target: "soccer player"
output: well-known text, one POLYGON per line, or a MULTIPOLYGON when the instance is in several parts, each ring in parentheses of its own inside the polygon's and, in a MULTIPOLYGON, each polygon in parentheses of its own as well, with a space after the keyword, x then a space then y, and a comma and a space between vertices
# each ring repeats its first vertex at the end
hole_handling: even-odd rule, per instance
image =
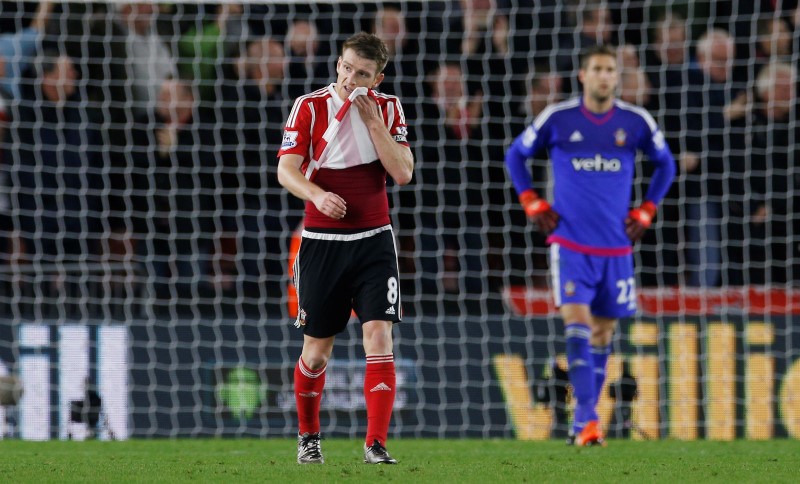
POLYGON ((410 183, 414 162, 407 140, 407 128, 402 106, 398 98, 375 91, 384 78, 383 70, 388 60, 387 47, 377 36, 361 32, 346 40, 336 66, 337 82, 297 99, 286 123, 278 167, 278 181, 294 195, 306 201, 304 229, 294 271, 299 303, 296 325, 304 331, 303 349, 294 373, 295 394, 299 420, 298 463, 322 463, 319 413, 327 363, 332 352, 335 336, 344 330, 353 310, 361 321, 366 362, 364 389, 368 419, 364 461, 371 464, 397 464, 385 448, 394 401, 396 380, 393 354, 392 325, 401 320, 401 302, 396 249, 389 215, 386 181, 387 173, 399 185, 410 183), (338 132, 333 139, 322 139, 328 126, 338 121, 335 117, 348 98, 353 97, 352 106, 340 121, 338 132), (312 158, 312 150, 326 143, 328 148, 318 159, 312 158), (368 94, 357 96, 357 88, 367 89, 368 94))
POLYGON ((615 99, 618 77, 616 57, 613 49, 603 46, 589 48, 582 58, 578 77, 583 86, 582 96, 548 106, 513 142, 506 154, 507 168, 527 217, 548 237, 552 285, 555 299, 564 323, 569 375, 577 402, 573 420, 574 444, 581 446, 605 443, 595 407, 604 381, 611 340, 619 318, 633 315, 636 310, 636 291, 631 243, 639 240, 649 226, 675 175, 675 162, 662 134, 651 116, 642 108, 615 99), (544 151, 548 151, 554 177, 552 205, 534 191, 526 160, 544 151), (629 211, 637 152, 643 152, 655 166, 645 199, 640 206, 629 211))

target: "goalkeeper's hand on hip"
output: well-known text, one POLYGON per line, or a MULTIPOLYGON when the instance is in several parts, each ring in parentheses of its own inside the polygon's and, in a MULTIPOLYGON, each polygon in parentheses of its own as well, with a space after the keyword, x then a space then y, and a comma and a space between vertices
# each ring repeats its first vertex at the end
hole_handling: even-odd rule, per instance
POLYGON ((539 231, 548 236, 557 227, 559 219, 558 213, 554 211, 546 200, 539 198, 535 191, 531 189, 526 191, 519 195, 520 202, 529 220, 535 224, 539 231))
POLYGON ((646 231, 651 225, 657 211, 656 205, 649 201, 645 201, 640 207, 632 209, 629 213, 625 221, 626 227, 626 234, 632 242, 636 242, 640 240, 646 231))

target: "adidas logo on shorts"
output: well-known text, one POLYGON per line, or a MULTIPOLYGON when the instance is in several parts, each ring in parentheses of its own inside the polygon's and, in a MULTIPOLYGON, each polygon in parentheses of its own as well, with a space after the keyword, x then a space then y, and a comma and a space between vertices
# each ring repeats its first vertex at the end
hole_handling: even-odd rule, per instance
POLYGON ((385 312, 385 314, 390 315, 395 315, 396 313, 394 306, 390 306, 385 312))

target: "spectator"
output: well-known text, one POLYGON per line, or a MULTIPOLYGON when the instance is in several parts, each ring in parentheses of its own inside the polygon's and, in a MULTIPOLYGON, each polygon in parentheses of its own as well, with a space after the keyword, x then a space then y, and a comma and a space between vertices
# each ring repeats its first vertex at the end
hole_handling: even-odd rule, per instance
POLYGON ((330 76, 330 67, 320 57, 320 44, 317 26, 313 22, 306 20, 294 20, 289 26, 286 36, 285 46, 287 50, 288 58, 286 92, 283 98, 294 99, 325 83, 330 76))
POLYGON ((44 33, 48 18, 53 9, 53 3, 49 1, 40 1, 33 19, 29 26, 17 32, 0 35, 0 63, 3 67, 0 71, 0 90, 4 96, 14 99, 19 98, 20 92, 19 84, 22 73, 30 66, 36 55, 41 35, 44 33))
POLYGON ((483 289, 483 256, 486 246, 481 237, 482 229, 489 224, 484 218, 482 166, 480 121, 482 114, 482 99, 468 96, 462 70, 458 64, 448 63, 441 66, 427 76, 426 82, 430 90, 430 99, 423 106, 423 139, 419 173, 420 183, 426 188, 422 193, 422 204, 426 207, 421 215, 420 245, 421 249, 422 288, 425 294, 435 294, 441 291, 460 294, 481 293, 483 289))
POLYGON ((563 78, 557 73, 550 70, 546 65, 536 67, 529 83, 527 92, 526 101, 524 104, 525 112, 525 116, 530 122, 549 105, 563 100, 563 78))
MULTIPOLYGON (((652 111, 664 130, 665 139, 679 161, 683 156, 688 115, 686 111, 687 103, 686 77, 689 69, 687 51, 687 21, 680 13, 668 11, 656 21, 651 32, 651 41, 644 55, 644 69, 652 88, 652 111)), ((658 224, 644 236, 640 248, 641 268, 658 268, 653 271, 641 271, 641 281, 644 286, 661 285, 675 285, 680 282, 682 261, 679 246, 682 238, 678 228, 683 226, 684 220, 680 212, 684 202, 680 193, 681 184, 675 183, 671 187, 663 202, 658 224)), ((690 115, 699 116, 699 112, 690 115)))
POLYGON ((35 62, 23 73, 20 85, 20 102, 12 105, 9 138, 3 158, 8 167, 13 211, 23 241, 30 258, 43 264, 46 270, 53 270, 52 264, 82 261, 97 261, 100 251, 98 221, 100 215, 98 197, 103 190, 98 157, 98 134, 90 121, 77 86, 78 75, 70 58, 53 49, 47 49, 40 54, 35 62))
MULTIPOLYGON (((679 263, 678 249, 679 239, 676 229, 678 225, 678 216, 675 200, 678 190, 671 186, 663 202, 658 224, 644 234, 639 248, 640 268, 639 274, 641 286, 673 285, 678 283, 678 273, 676 269, 679 263)), ((659 96, 653 88, 650 79, 646 74, 644 68, 639 66, 639 58, 632 46, 627 44, 618 50, 619 65, 624 66, 619 74, 619 99, 634 105, 640 106, 649 112, 659 113, 659 96)), ((638 167, 640 176, 648 180, 653 174, 653 166, 647 162, 638 167)), ((680 146, 680 141, 676 139, 673 144, 680 146)), ((681 110, 676 108, 676 113, 680 114, 681 110)))
POLYGON ((572 81, 564 84, 566 94, 580 91, 576 74, 582 52, 587 48, 599 45, 616 45, 611 13, 605 2, 601 0, 587 0, 585 3, 581 2, 579 7, 574 7, 575 27, 564 27, 560 34, 560 48, 557 54, 557 64, 560 75, 572 81))
POLYGON ((686 121, 687 125, 686 150, 679 161, 685 174, 687 259, 688 284, 695 286, 715 286, 722 282, 723 244, 722 223, 726 220, 726 243, 732 256, 741 242, 741 234, 737 233, 742 220, 743 182, 744 175, 743 158, 743 107, 746 102, 746 96, 734 88, 731 76, 734 57, 734 42, 726 31, 718 29, 710 29, 699 39, 696 49, 697 62, 688 73, 686 121))
POLYGON ((630 44, 623 44, 617 48, 617 61, 621 72, 639 69, 641 66, 639 59, 639 54, 634 46, 630 44))
MULTIPOLYGON (((451 33, 453 37, 449 51, 458 57, 466 85, 466 93, 475 103, 479 98, 482 104, 479 114, 482 119, 474 118, 477 123, 468 137, 474 140, 479 137, 482 141, 476 148, 480 149, 480 154, 471 159, 476 178, 489 185, 480 193, 486 206, 498 207, 506 203, 506 190, 500 188, 506 183, 505 167, 496 161, 502 159, 505 147, 505 140, 510 134, 504 120, 513 116, 513 111, 505 95, 512 90, 508 77, 500 74, 509 71, 524 72, 528 60, 509 58, 509 20, 507 11, 498 7, 498 0, 460 0, 460 15, 453 15, 451 22, 451 33)), ((498 223, 504 212, 486 213, 490 221, 498 223)), ((490 243, 495 246, 502 243, 501 239, 490 243)))
POLYGON ((282 135, 282 124, 286 117, 282 109, 282 86, 285 82, 285 56, 283 44, 274 39, 263 37, 250 40, 246 49, 227 70, 227 77, 220 91, 222 102, 220 115, 222 134, 223 157, 227 174, 222 183, 228 193, 223 200, 227 220, 234 217, 233 222, 228 221, 222 225, 240 230, 242 295, 263 301, 264 296, 279 294, 279 283, 284 282, 288 237, 298 224, 301 218, 302 204, 295 202, 296 197, 287 197, 278 190, 270 189, 278 186, 273 158, 280 146, 282 135))
MULTIPOLYGON (((125 104, 130 103, 136 114, 148 114, 152 113, 159 98, 162 85, 166 80, 176 78, 178 73, 176 63, 171 53, 155 29, 156 7, 152 2, 137 2, 118 5, 110 32, 95 32, 95 37, 100 41, 106 42, 111 39, 110 51, 112 55, 110 60, 106 60, 114 85, 119 85, 124 91, 116 95, 112 94, 114 100, 125 104)), ((102 22, 97 26, 105 26, 106 22, 102 22)), ((105 46, 100 46, 106 55, 105 46)))
MULTIPOLYGON (((111 233, 111 240, 122 242, 118 246, 123 258, 132 256, 131 252, 150 256, 152 247, 142 245, 138 242, 151 236, 154 229, 152 198, 150 191, 155 183, 150 175, 155 163, 155 155, 150 151, 155 143, 151 138, 159 92, 164 82, 177 76, 177 67, 171 53, 155 29, 157 10, 152 2, 130 2, 110 6, 108 15, 90 17, 84 48, 80 52, 85 52, 90 80, 87 85, 93 98, 102 108, 101 129, 102 143, 107 149, 102 152, 104 166, 108 167, 109 192, 106 196, 111 215, 103 222, 111 233), (132 151, 131 146, 139 147, 132 151)), ((83 32, 74 32, 73 37, 83 38, 83 32)))
POLYGON ((417 42, 409 42, 410 37, 407 28, 405 15, 400 9, 390 6, 384 6, 377 11, 373 31, 387 46, 390 58, 384 71, 386 80, 380 86, 381 91, 392 94, 413 102, 405 102, 404 107, 407 120, 416 120, 416 106, 424 94, 417 81, 419 48, 417 42))
POLYGON ((800 200, 794 195, 800 186, 800 178, 796 173, 797 160, 794 147, 800 138, 800 124, 797 119, 796 71, 789 63, 773 61, 763 67, 756 80, 755 87, 756 102, 753 116, 751 170, 751 195, 756 206, 751 218, 751 230, 755 240, 751 244, 751 261, 750 282, 760 284, 766 283, 781 284, 795 282, 800 279, 800 253, 797 241, 800 234, 800 220, 794 214, 800 213, 800 200))
POLYGON ((182 304, 196 303, 197 298, 208 293, 209 288, 203 278, 209 271, 208 260, 211 244, 213 225, 211 218, 216 209, 213 193, 216 187, 217 158, 212 145, 214 136, 205 120, 208 115, 196 107, 196 96, 189 82, 173 79, 162 84, 156 111, 156 124, 151 140, 155 142, 156 158, 155 179, 157 195, 155 225, 158 232, 152 241, 154 253, 152 271, 156 296, 167 299, 183 298, 182 304))
POLYGON ((399 8, 392 6, 381 6, 375 15, 374 34, 386 43, 387 49, 391 55, 402 53, 408 46, 408 42, 407 29, 404 15, 399 8))
MULTIPOLYGON (((460 0, 460 14, 453 15, 450 20, 450 35, 448 39, 447 52, 449 60, 461 60, 461 66, 466 82, 467 94, 482 97, 486 105, 484 109, 491 119, 503 119, 511 115, 508 105, 503 98, 503 93, 511 91, 503 76, 497 74, 509 71, 524 72, 527 62, 517 59, 513 68, 506 66, 513 61, 509 57, 509 23, 507 13, 498 9, 496 0, 460 0)), ((487 123, 483 136, 488 145, 498 139, 503 139, 507 136, 501 127, 487 123)), ((504 146, 499 146, 496 154, 501 157, 504 146)), ((485 159, 500 159, 486 155, 485 159)))
POLYGON ((453 31, 460 31, 463 35, 458 37, 460 44, 457 52, 468 58, 475 58, 484 54, 506 56, 509 50, 508 40, 509 28, 508 17, 503 13, 498 12, 496 0, 460 0, 461 17, 453 17, 461 22, 461 26, 454 26, 453 31))
POLYGON ((629 103, 644 107, 649 111, 653 111, 657 107, 654 102, 655 97, 651 95, 652 89, 649 80, 641 68, 627 68, 620 73, 620 86, 619 99, 629 103))
POLYGON ((771 16, 759 19, 756 25, 756 41, 753 49, 749 49, 751 57, 747 58, 742 73, 750 82, 754 82, 757 75, 762 72, 763 68, 772 61, 792 63, 792 33, 786 21, 781 17, 771 16))
POLYGON ((756 55, 759 60, 768 60, 776 58, 780 60, 789 61, 792 51, 792 34, 787 24, 782 18, 776 17, 758 19, 757 27, 757 34, 756 55))
POLYGON ((656 22, 652 32, 652 42, 646 52, 644 69, 657 96, 656 102, 661 108, 658 112, 657 118, 662 120, 665 136, 673 150, 679 151, 682 145, 682 132, 685 128, 683 123, 685 119, 681 109, 686 105, 684 90, 687 67, 687 46, 686 19, 679 14, 668 12, 656 22))
POLYGON ((242 18, 243 6, 237 3, 225 3, 215 6, 203 6, 203 10, 197 13, 198 17, 206 20, 182 35, 178 43, 178 49, 180 56, 178 66, 183 78, 193 80, 199 87, 201 98, 205 100, 213 100, 216 96, 215 89, 216 81, 224 75, 218 68, 248 35, 248 25, 242 18), (216 12, 205 12, 209 9, 216 9, 216 12))

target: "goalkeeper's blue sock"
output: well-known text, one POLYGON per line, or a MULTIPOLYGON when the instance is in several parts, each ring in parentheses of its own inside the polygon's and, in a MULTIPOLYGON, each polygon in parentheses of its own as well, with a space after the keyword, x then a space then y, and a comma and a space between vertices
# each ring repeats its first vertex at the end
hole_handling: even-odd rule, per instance
POLYGON ((573 394, 576 400, 573 423, 573 429, 577 434, 581 431, 587 422, 598 419, 595 409, 596 398, 594 366, 590 349, 590 339, 591 331, 588 325, 581 323, 572 323, 565 326, 566 348, 569 370, 569 376, 573 389, 573 394))
POLYGON ((590 351, 592 355, 595 379, 595 400, 596 402, 600 400, 600 396, 606 379, 606 371, 607 363, 611 350, 611 346, 609 345, 603 347, 591 346, 590 351))

